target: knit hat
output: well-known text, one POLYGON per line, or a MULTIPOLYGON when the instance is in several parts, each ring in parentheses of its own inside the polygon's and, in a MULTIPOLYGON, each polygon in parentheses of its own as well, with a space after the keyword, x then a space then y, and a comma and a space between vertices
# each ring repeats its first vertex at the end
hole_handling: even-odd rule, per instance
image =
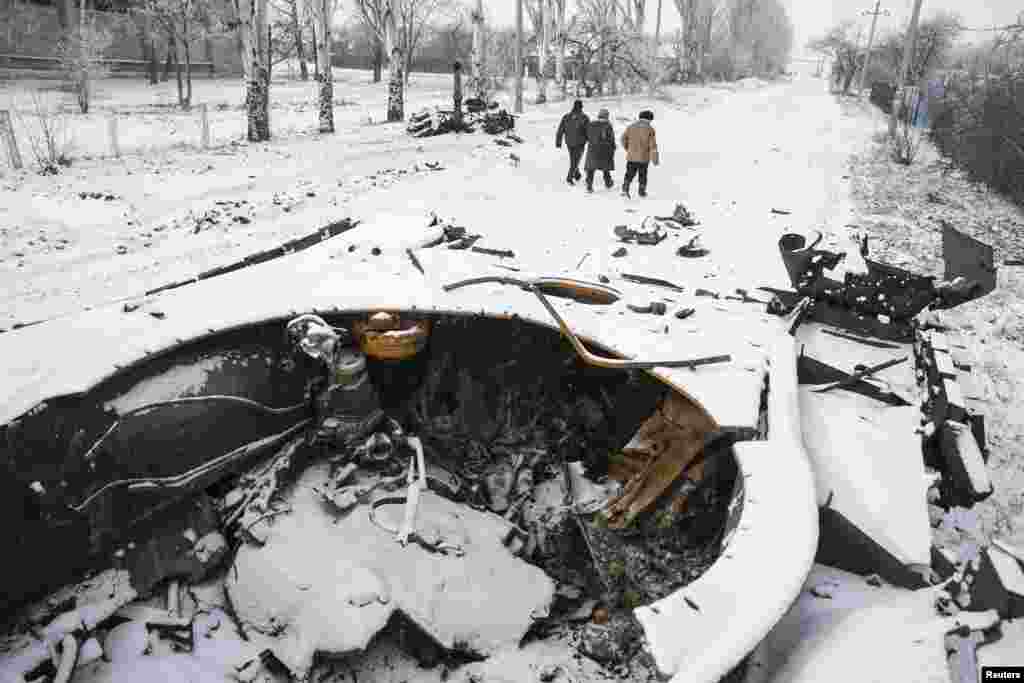
POLYGON ((646 119, 644 120, 652 121, 654 117, 653 112, 649 110, 645 110, 639 113, 639 119, 646 119))
POLYGON ((607 109, 603 108, 599 110, 597 118, 603 120, 608 120, 610 115, 607 109))
POLYGON ((573 104, 572 111, 577 112, 582 111, 583 105, 582 101, 578 99, 576 100, 575 100, 573 104))

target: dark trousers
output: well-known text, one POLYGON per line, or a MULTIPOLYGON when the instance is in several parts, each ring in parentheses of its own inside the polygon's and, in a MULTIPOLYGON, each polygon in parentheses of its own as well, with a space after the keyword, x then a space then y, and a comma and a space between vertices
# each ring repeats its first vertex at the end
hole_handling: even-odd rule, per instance
MULTIPOLYGON (((610 189, 614 184, 610 170, 602 170, 605 186, 610 189)), ((595 174, 595 169, 587 169, 586 174, 586 184, 588 188, 592 188, 595 174)))
POLYGON ((569 162, 569 170, 566 179, 571 182, 578 180, 582 177, 579 167, 586 145, 568 146, 569 162))
POLYGON ((628 189, 634 177, 638 176, 639 189, 641 193, 646 191, 649 162, 636 162, 628 161, 624 179, 624 189, 628 189))

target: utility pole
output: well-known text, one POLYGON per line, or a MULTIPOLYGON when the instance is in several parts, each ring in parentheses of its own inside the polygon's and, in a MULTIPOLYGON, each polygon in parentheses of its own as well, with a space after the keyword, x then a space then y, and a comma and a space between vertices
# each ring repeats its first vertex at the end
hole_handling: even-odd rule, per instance
POLYGON ((515 90, 514 112, 518 114, 523 113, 523 52, 522 48, 523 34, 523 0, 515 0, 516 4, 516 34, 514 48, 515 90))
POLYGON ((899 115, 903 100, 905 88, 916 45, 919 19, 923 0, 914 0, 913 10, 909 25, 907 38, 905 43, 900 76, 893 102, 890 124, 890 134, 895 134, 899 115))
POLYGON ((880 4, 881 0, 876 0, 875 6, 873 11, 864 11, 861 15, 872 15, 872 21, 860 76, 857 90, 859 94, 863 92, 866 75, 870 65, 873 43, 876 31, 877 20, 879 15, 884 15, 888 16, 890 14, 888 10, 880 10, 880 4))

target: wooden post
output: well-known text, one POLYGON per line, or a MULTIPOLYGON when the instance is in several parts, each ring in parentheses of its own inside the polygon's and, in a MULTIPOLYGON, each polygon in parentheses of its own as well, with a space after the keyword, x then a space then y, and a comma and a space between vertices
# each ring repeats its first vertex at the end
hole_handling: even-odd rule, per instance
POLYGON ((117 119, 116 113, 112 113, 108 120, 108 126, 110 145, 112 155, 116 158, 120 158, 121 154, 118 140, 117 119))
POLYGON ((200 112, 201 134, 201 145, 202 149, 209 149, 210 145, 210 134, 208 112, 208 105, 205 103, 201 103, 199 107, 200 112))
POLYGON ((457 61, 453 65, 453 117, 457 128, 461 130, 463 123, 462 98, 462 64, 457 61))
POLYGON ((16 170, 21 169, 23 165, 21 156, 17 144, 9 110, 0 110, 0 134, 2 134, 7 144, 9 162, 12 168, 16 170))

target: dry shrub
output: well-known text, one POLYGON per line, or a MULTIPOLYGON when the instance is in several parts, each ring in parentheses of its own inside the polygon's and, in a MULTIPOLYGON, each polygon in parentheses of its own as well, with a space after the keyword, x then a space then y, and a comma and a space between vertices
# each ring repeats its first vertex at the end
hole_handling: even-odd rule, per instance
POLYGON ((71 166, 70 151, 70 129, 67 116, 59 106, 51 107, 37 93, 33 93, 31 109, 27 121, 24 116, 17 114, 19 125, 25 132, 38 172, 43 175, 57 175, 62 168, 71 166))
POLYGON ((903 120, 899 120, 896 130, 892 137, 892 151, 894 160, 903 165, 911 165, 916 158, 921 147, 923 135, 920 131, 916 130, 910 122, 903 120))
POLYGON ((1024 128, 1020 124, 1024 109, 1024 71, 989 78, 972 78, 965 76, 954 78, 947 84, 943 98, 937 103, 939 112, 932 122, 932 138, 940 151, 969 172, 972 177, 1006 194, 1020 204, 1024 204, 1024 128))
POLYGON ((75 93, 80 112, 87 115, 91 102, 94 82, 108 75, 108 69, 103 62, 104 53, 111 45, 113 38, 111 32, 96 26, 94 18, 62 39, 58 51, 65 82, 71 91, 75 93))

